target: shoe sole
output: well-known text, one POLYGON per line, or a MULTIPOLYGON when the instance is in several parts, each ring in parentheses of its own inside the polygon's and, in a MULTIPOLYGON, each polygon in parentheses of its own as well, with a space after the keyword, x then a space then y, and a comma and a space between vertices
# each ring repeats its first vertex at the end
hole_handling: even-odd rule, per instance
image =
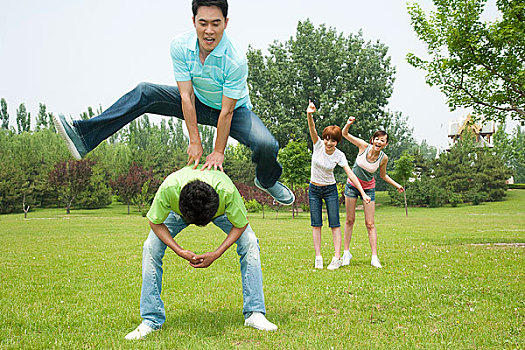
POLYGON ((247 327, 249 327, 253 328, 257 330, 266 331, 275 331, 279 328, 273 329, 266 329, 261 327, 257 327, 257 326, 245 323, 244 325, 247 327))
POLYGON ((261 186, 255 181, 254 182, 254 183, 256 187, 270 195, 275 201, 282 205, 287 206, 292 205, 295 201, 295 196, 291 190, 290 190, 292 197, 292 201, 289 203, 285 203, 278 200, 269 193, 269 191, 261 186))
POLYGON ((61 137, 66 141, 66 144, 69 150, 73 157, 77 160, 81 160, 82 158, 76 147, 73 142, 68 135, 59 117, 53 114, 52 119, 56 129, 61 137))

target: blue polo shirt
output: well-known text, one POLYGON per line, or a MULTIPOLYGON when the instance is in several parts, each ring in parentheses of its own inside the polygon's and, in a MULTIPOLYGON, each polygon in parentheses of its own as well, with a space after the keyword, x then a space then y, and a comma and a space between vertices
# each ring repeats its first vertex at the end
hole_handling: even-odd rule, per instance
POLYGON ((198 40, 195 31, 181 34, 174 38, 170 45, 170 51, 173 64, 174 74, 176 81, 191 81, 197 98, 207 106, 220 110, 221 108, 223 95, 237 100, 235 108, 241 107, 252 108, 247 85, 248 68, 246 55, 238 46, 231 42, 225 32, 216 48, 206 58, 204 65, 200 62, 198 40))

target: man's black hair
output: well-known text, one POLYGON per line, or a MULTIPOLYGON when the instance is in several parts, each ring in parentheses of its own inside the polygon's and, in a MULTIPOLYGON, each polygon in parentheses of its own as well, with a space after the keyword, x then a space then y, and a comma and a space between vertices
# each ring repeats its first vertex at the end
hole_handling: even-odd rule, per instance
POLYGON ((199 180, 195 180, 188 183, 182 188, 179 199, 179 207, 184 221, 188 224, 194 224, 200 226, 206 226, 213 218, 217 211, 219 204, 219 197, 216 191, 208 184, 199 180))
POLYGON ((192 10, 194 18, 197 14, 198 8, 202 6, 214 6, 218 7, 222 11, 224 18, 227 18, 228 8, 228 4, 227 0, 193 0, 192 3, 192 10))

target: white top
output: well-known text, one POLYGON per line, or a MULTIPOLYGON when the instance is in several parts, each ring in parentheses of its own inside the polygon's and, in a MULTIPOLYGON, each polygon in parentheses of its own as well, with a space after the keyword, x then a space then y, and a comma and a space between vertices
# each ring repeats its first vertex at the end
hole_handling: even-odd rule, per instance
POLYGON ((369 144, 364 152, 363 152, 356 157, 356 164, 361 168, 372 174, 376 172, 377 171, 384 156, 384 155, 383 151, 380 151, 380 153, 376 161, 372 162, 368 161, 368 160, 367 156, 371 148, 371 145, 369 144))
POLYGON ((311 172, 311 180, 309 181, 322 185, 330 185, 336 183, 333 171, 336 165, 343 167, 348 165, 346 157, 343 152, 336 148, 333 154, 329 155, 326 153, 324 143, 319 137, 318 141, 314 144, 312 157, 311 172))

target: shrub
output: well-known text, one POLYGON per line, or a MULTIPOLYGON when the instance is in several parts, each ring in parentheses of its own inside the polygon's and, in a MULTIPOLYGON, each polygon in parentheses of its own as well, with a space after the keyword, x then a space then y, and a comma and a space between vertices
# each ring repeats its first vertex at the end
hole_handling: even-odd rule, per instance
POLYGON ((249 213, 256 213, 260 211, 261 209, 261 204, 259 203, 254 199, 248 200, 245 199, 244 202, 246 209, 249 213))
POLYGON ((525 184, 521 183, 517 183, 515 184, 509 184, 507 185, 508 189, 525 189, 525 184))
POLYGON ((452 207, 456 207, 460 204, 463 203, 463 199, 461 194, 457 193, 450 193, 448 200, 452 207))

